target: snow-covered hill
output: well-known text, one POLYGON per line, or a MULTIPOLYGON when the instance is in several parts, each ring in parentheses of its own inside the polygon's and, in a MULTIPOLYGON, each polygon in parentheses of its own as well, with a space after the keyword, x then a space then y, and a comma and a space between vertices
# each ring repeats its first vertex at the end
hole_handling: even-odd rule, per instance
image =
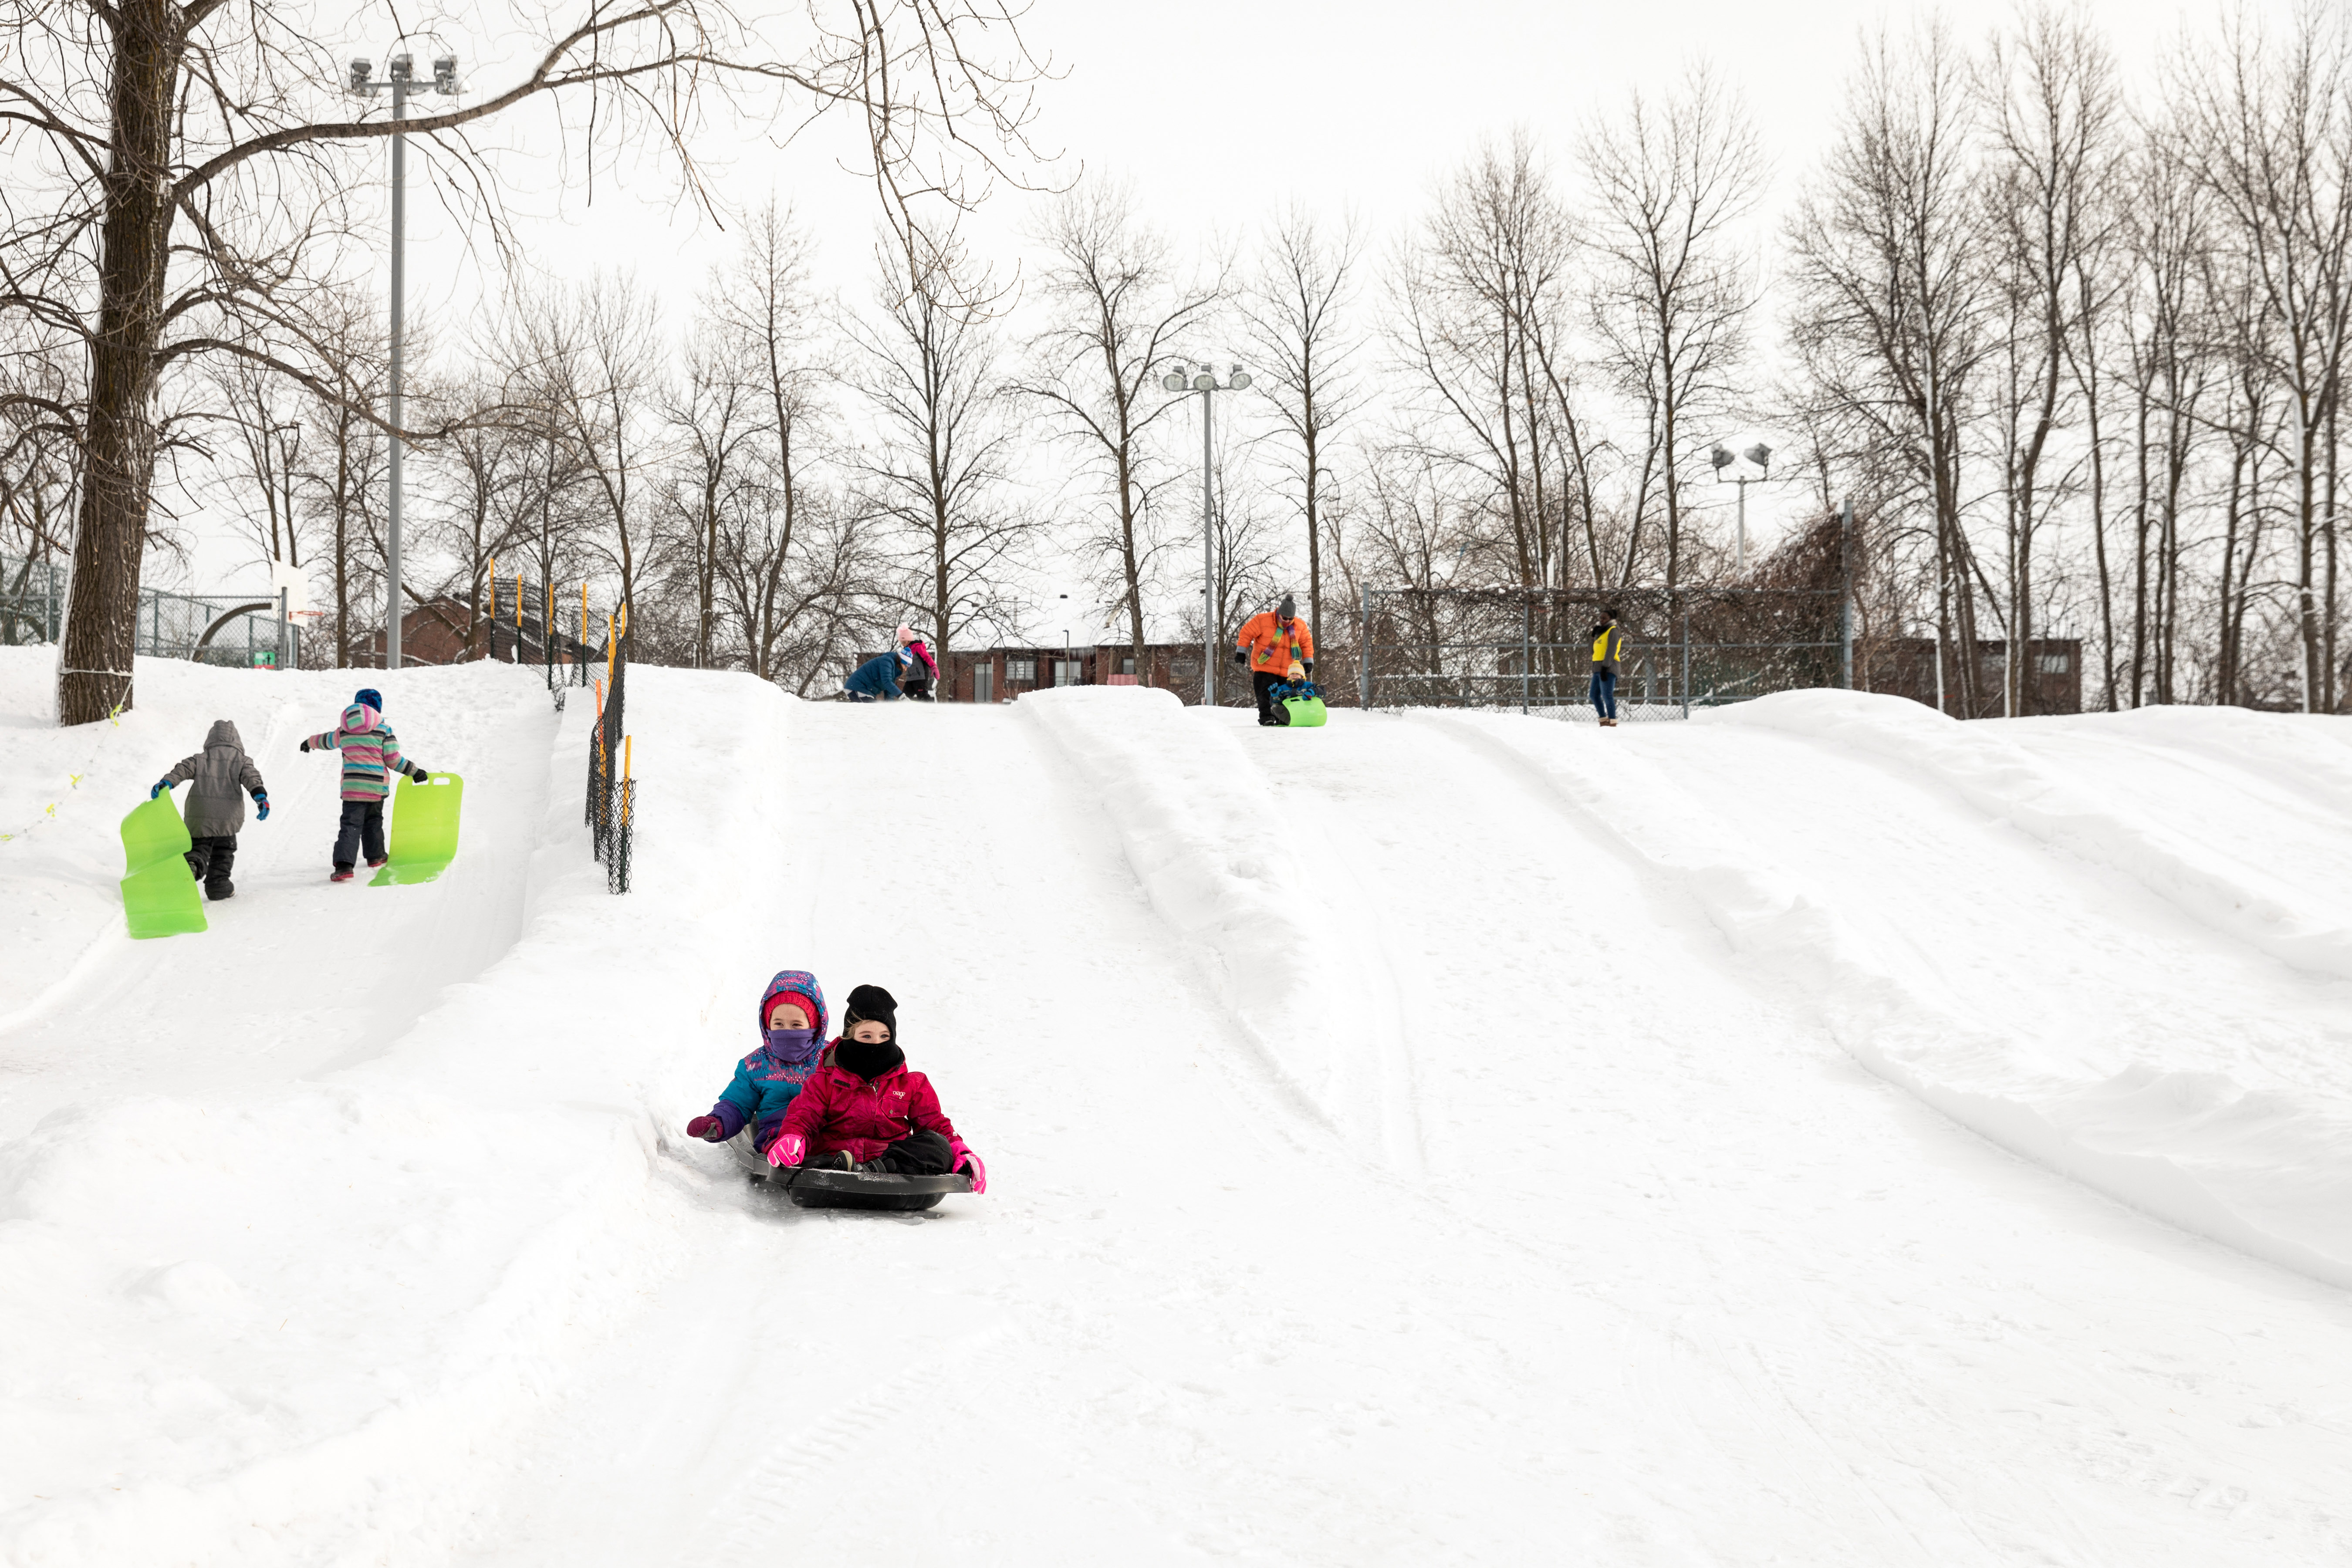
POLYGON ((333 766, 293 749, 348 699, 353 678, 142 666, 142 707, 115 727, 45 728, 46 651, 0 649, 1 830, 0 937, 0 1563, 645 1563, 951 1555, 960 1562, 2336 1563, 2352 1553, 2352 725, 2208 710, 1959 726, 1891 700, 1809 692, 1682 725, 1597 730, 1513 716, 1337 714, 1323 732, 1267 731, 1137 689, 1055 692, 992 709, 801 705, 748 679, 639 668, 629 701, 643 799, 635 892, 609 898, 579 823, 584 718, 509 668, 407 673, 385 695, 405 746, 468 779, 464 852, 436 884, 328 887, 333 766), (681 1138, 747 1047, 760 984, 787 965, 896 992, 905 1047, 990 1164, 993 1191, 914 1219, 793 1212, 747 1188, 727 1152, 681 1138), (221 716, 239 721, 274 797, 207 934, 134 944, 120 932, 114 823, 221 716))

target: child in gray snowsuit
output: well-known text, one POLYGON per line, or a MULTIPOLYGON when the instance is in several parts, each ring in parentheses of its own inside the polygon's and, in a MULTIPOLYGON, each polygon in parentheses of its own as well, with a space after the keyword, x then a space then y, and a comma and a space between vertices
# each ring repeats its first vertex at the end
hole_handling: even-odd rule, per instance
POLYGON ((217 900, 233 897, 234 888, 230 877, 236 848, 236 835, 244 820, 243 789, 254 795, 257 819, 266 820, 269 810, 264 782, 244 749, 236 727, 225 718, 212 724, 203 750, 182 760, 151 789, 151 801, 179 783, 193 783, 183 811, 193 845, 185 857, 195 878, 205 885, 208 899, 217 900))

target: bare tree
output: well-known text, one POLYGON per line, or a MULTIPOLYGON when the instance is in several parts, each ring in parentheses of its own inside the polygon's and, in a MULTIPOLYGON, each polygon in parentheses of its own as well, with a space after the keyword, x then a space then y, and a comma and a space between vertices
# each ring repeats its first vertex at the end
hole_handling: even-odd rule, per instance
POLYGON ((1147 668, 1144 592, 1163 541, 1153 525, 1148 432, 1184 398, 1166 399, 1156 385, 1156 374, 1177 340, 1204 322, 1224 296, 1226 275, 1222 263, 1196 281, 1177 280, 1165 238, 1137 219, 1129 190, 1090 181, 1057 200, 1038 236, 1047 252, 1040 289, 1049 322, 1031 343, 1032 368, 1021 385, 1062 437, 1077 447, 1104 492, 1092 546, 1108 590, 1115 587, 1126 614, 1138 669, 1147 668))
POLYGON ((324 392, 310 400, 299 482, 298 515, 327 550, 338 664, 351 666, 362 643, 362 613, 357 608, 383 580, 382 488, 390 455, 383 427, 367 413, 383 392, 387 358, 381 317, 369 296, 346 289, 310 307, 323 321, 311 348, 324 368, 324 392))
POLYGON ((1754 274, 1735 247, 1733 229, 1754 206, 1765 173, 1754 133, 1736 100, 1707 69, 1699 67, 1662 103, 1632 94, 1621 117, 1586 135, 1582 156, 1604 216, 1588 232, 1588 242, 1603 258, 1595 284, 1596 316, 1621 384, 1644 413, 1645 437, 1633 522, 1638 539, 1643 500, 1655 491, 1664 511, 1666 588, 1681 584, 1685 554, 1684 465, 1706 444, 1704 423, 1732 412, 1738 395, 1728 377, 1747 358, 1746 323, 1757 298, 1754 274))
POLYGON ((212 442, 221 500, 233 511, 268 560, 299 569, 303 552, 297 521, 304 428, 302 404, 308 394, 248 362, 224 360, 212 368, 220 405, 212 442))
POLYGON ((821 538, 800 539, 803 512, 813 493, 812 473, 828 443, 830 413, 821 392, 836 375, 833 347, 823 331, 810 276, 814 243, 791 213, 769 203, 752 220, 728 279, 711 297, 715 319, 731 336, 760 412, 755 427, 761 476, 752 511, 732 534, 737 614, 753 650, 751 666, 766 679, 778 679, 775 650, 809 606, 830 603, 843 589, 835 574, 861 558, 864 531, 836 513, 821 538), (827 560, 827 567, 803 566, 800 553, 805 542, 812 561, 827 560))
MULTIPOLYGON (((305 9, 277 0, 105 0, 87 5, 0 0, 0 108, 19 134, 8 153, 12 198, 0 236, 0 311, 32 318, 87 352, 87 377, 61 396, 14 387, 2 395, 71 432, 83 465, 74 576, 59 701, 61 723, 87 722, 131 702, 133 624, 157 461, 173 435, 181 370, 219 354, 245 357, 334 395, 332 381, 311 358, 306 294, 338 264, 333 239, 351 226, 336 149, 389 136, 388 119, 321 114, 343 70, 305 9)), ((595 152, 635 144, 647 131, 674 151, 691 186, 690 132, 715 113, 766 118, 773 104, 862 110, 875 179, 891 200, 966 194, 940 147, 961 154, 1018 146, 1029 105, 1022 89, 1037 74, 1001 0, 877 0, 794 14, 789 47, 775 47, 728 0, 564 0, 520 75, 457 108, 409 120, 409 133, 432 139, 464 188, 496 217, 497 158, 468 140, 469 126, 543 95, 584 101, 570 123, 595 152)))
POLYGON ((711 667, 719 630, 719 566, 725 519, 736 509, 758 503, 748 492, 759 484, 753 447, 762 439, 756 366, 745 363, 745 340, 711 316, 708 302, 688 342, 682 380, 662 410, 672 458, 663 500, 675 547, 669 556, 685 570, 694 605, 691 663, 696 668, 711 667))
MULTIPOLYGON (((495 564, 501 554, 515 563, 516 549, 530 538, 530 508, 527 464, 536 442, 530 430, 509 420, 515 388, 504 375, 478 374, 436 396, 429 391, 421 402, 452 405, 445 411, 454 417, 452 431, 431 449, 440 511, 430 535, 455 557, 454 583, 461 584, 467 608, 464 647, 467 658, 485 651, 496 655, 496 639, 487 610, 499 603, 495 564)), ((521 607, 518 601, 510 612, 519 620, 521 607)))
POLYGON ((1003 296, 984 269, 973 264, 959 236, 918 229, 876 246, 877 321, 848 325, 861 359, 853 377, 877 422, 878 440, 858 465, 868 507, 887 523, 889 548, 905 582, 904 602, 927 619, 942 654, 982 627, 1010 631, 1019 617, 1007 570, 1034 531, 1034 518, 1008 494, 1007 466, 1013 447, 992 318, 1003 296))
POLYGON ((1323 627, 1322 593, 1327 478, 1338 433, 1354 411, 1358 398, 1349 364, 1363 342, 1349 319, 1363 239, 1353 216, 1327 230, 1307 208, 1293 204, 1278 211, 1268 226, 1254 279, 1240 300, 1258 377, 1296 450, 1287 459, 1297 509, 1305 527, 1310 625, 1319 636, 1323 627))
MULTIPOLYGON (((1868 47, 1824 167, 1805 191, 1790 227, 1790 275, 1796 292, 1790 331, 1799 367, 1798 419, 1822 434, 1831 460, 1853 464, 1885 487, 1881 516, 1923 511, 1922 535, 1931 540, 1936 620, 1946 641, 1972 651, 1977 643, 1977 594, 1990 590, 1967 530, 1966 444, 1992 337, 1988 326, 1984 210, 1972 187, 1978 173, 1965 58, 1941 26, 1930 26, 1901 46, 1882 33, 1868 47)), ((1956 663, 1961 711, 1976 713, 1980 673, 1972 654, 1956 663)))
POLYGON ((595 499, 594 523, 582 542, 603 560, 616 582, 616 603, 626 605, 635 599, 641 573, 655 564, 645 552, 658 541, 653 535, 656 473, 664 457, 658 408, 665 397, 655 305, 630 278, 602 273, 585 286, 539 297, 527 325, 533 361, 541 367, 553 420, 582 474, 583 489, 595 499))
POLYGON ((1606 566, 1595 503, 1595 446, 1582 417, 1572 339, 1575 231, 1528 135, 1519 132, 1506 147, 1488 146, 1441 186, 1433 210, 1403 256, 1391 289, 1392 348, 1423 390, 1413 449, 1479 476, 1485 492, 1478 508, 1501 529, 1472 548, 1495 554, 1492 568, 1522 585, 1559 585, 1589 574, 1591 581, 1622 580, 1634 567, 1630 548, 1621 567, 1606 566))
POLYGON ((2063 16, 2044 6, 2023 14, 2015 39, 1995 38, 1984 71, 1993 169, 1986 184, 1994 278, 2003 320, 1996 396, 2000 428, 2008 590, 2004 711, 2013 716, 2030 710, 2029 649, 2034 632, 2034 539, 2057 495, 2048 475, 2053 441, 2067 414, 2071 351, 2080 336, 2081 276, 2086 258, 2104 247, 2116 211, 2106 194, 2116 159, 2113 141, 2121 115, 2112 58, 2081 16, 2063 16))
POLYGON ((2284 447, 2295 557, 2296 624, 2302 652, 2304 710, 2332 710, 2336 698, 2332 647, 2336 416, 2352 345, 2352 26, 2336 11, 2298 11, 2284 50, 2267 51, 2254 22, 2240 13, 2224 18, 2220 59, 2203 52, 2176 68, 2168 89, 2183 114, 2193 165, 2214 203, 2219 243, 2230 249, 2258 292, 2265 331, 2247 335, 2239 351, 2261 362, 2284 399, 2284 447), (2322 558, 2331 564, 2323 611, 2322 558))

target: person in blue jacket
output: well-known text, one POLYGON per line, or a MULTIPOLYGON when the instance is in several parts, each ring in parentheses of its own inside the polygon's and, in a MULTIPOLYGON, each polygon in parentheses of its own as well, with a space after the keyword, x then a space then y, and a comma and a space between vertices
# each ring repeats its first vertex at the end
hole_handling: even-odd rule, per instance
POLYGON ((913 655, 906 647, 900 647, 891 653, 878 655, 860 665, 844 682, 844 690, 851 701, 895 700, 903 696, 898 680, 914 664, 913 655))
POLYGON ((777 1136, 783 1115, 818 1066, 824 1047, 827 1014, 822 991, 814 974, 802 970, 777 973, 765 989, 758 1010, 762 1046, 738 1062, 732 1079, 708 1114, 688 1120, 687 1133, 711 1142, 726 1142, 751 1127, 754 1150, 762 1153, 777 1136))

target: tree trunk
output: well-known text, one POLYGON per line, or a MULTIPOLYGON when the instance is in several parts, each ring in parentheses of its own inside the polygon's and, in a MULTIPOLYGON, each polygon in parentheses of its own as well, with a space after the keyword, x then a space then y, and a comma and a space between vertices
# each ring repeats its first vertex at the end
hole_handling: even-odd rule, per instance
POLYGON ((100 325, 92 351, 79 521, 58 693, 60 724, 89 723, 131 707, 140 581, 156 443, 153 404, 172 208, 168 155, 173 87, 184 42, 170 0, 124 0, 113 20, 112 142, 106 182, 100 270, 100 325))

